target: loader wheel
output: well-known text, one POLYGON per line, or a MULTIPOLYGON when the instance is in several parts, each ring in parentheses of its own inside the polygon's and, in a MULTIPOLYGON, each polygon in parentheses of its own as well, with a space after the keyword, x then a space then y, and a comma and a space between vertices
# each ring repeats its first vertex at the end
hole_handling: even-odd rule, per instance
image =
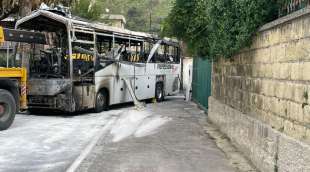
POLYGON ((158 102, 162 102, 164 99, 164 93, 163 84, 160 82, 156 84, 155 95, 156 101, 158 102))
POLYGON ((104 90, 102 90, 98 92, 96 97, 95 112, 98 113, 102 112, 103 111, 108 110, 108 95, 106 91, 104 90))
POLYGON ((12 94, 6 90, 0 89, 0 131, 8 129, 10 127, 14 120, 16 111, 16 103, 14 98, 12 94))

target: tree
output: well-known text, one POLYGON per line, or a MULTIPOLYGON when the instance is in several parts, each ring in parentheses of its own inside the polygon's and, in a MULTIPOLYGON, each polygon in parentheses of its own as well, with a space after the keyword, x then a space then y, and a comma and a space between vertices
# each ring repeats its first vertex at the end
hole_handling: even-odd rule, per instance
POLYGON ((176 0, 174 6, 165 23, 163 31, 166 35, 175 36, 187 43, 192 53, 199 56, 203 56, 214 59, 220 57, 230 57, 242 48, 250 45, 252 36, 256 31, 258 27, 265 23, 274 19, 278 16, 278 6, 283 1, 271 0, 261 0, 257 1, 249 0, 232 0, 228 1, 224 0, 176 0))
POLYGON ((103 13, 104 9, 101 2, 100 1, 90 0, 79 0, 70 5, 74 6, 72 8, 72 13, 81 17, 91 20, 97 20, 99 19, 101 14, 103 13))
POLYGON ((33 10, 37 9, 40 5, 42 3, 46 3, 47 5, 56 4, 62 4, 66 6, 70 6, 72 4, 73 0, 2 0, 0 3, 0 20, 1 20, 7 17, 11 14, 15 14, 18 13, 21 17, 26 15, 32 11, 33 10))
POLYGON ((0 20, 4 19, 5 18, 11 14, 13 13, 17 13, 19 10, 19 6, 20 0, 10 0, 12 1, 6 0, 2 0, 2 2, 0 4, 0 20))
POLYGON ((159 33, 161 28, 161 23, 165 17, 167 17, 172 7, 174 0, 143 0, 145 1, 137 0, 101 0, 100 2, 103 9, 109 9, 109 14, 121 14, 125 16, 127 20, 127 23, 126 27, 131 30, 140 31, 159 33), (151 23, 152 28, 150 28, 150 20, 151 20, 152 24, 151 23), (152 17, 150 19, 150 14, 152 17))
POLYGON ((127 20, 127 28, 132 30, 139 31, 149 31, 159 33, 161 29, 161 25, 169 13, 175 0, 143 0, 145 1, 137 0, 24 0, 2 0, 0 3, 0 20, 4 19, 11 14, 20 14, 20 16, 25 16, 33 10, 39 8, 40 4, 43 2, 49 5, 63 4, 64 6, 68 6, 72 7, 73 14, 92 20, 98 20, 101 14, 105 13, 105 9, 109 9, 109 14, 121 14, 125 16, 127 20), (151 19, 152 23, 152 28, 150 28, 150 21, 151 19), (150 19, 150 14, 152 17, 150 19))

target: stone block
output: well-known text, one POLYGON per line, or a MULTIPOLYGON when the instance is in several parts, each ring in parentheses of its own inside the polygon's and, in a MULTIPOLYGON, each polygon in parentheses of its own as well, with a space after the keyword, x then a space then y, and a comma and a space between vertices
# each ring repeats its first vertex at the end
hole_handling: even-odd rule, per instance
POLYGON ((286 80, 290 78, 291 69, 289 64, 287 63, 282 63, 278 66, 278 70, 279 76, 278 75, 277 79, 281 79, 286 80))
POLYGON ((256 65, 251 65, 251 73, 252 75, 251 76, 255 78, 259 77, 259 65, 254 64, 256 65))
POLYGON ((266 65, 264 64, 260 64, 258 67, 258 77, 260 78, 264 78, 266 74, 265 72, 266 70, 266 65))
POLYGON ((293 122, 292 122, 289 120, 285 120, 284 123, 284 129, 283 127, 284 133, 289 134, 291 134, 294 129, 294 125, 293 122))
POLYGON ((280 71, 281 69, 281 64, 279 63, 274 63, 273 66, 273 79, 280 79, 281 75, 280 71))
POLYGON ((285 52, 286 50, 285 57, 279 62, 285 62, 294 61, 298 60, 298 56, 297 55, 299 50, 300 52, 300 49, 298 49, 298 46, 296 41, 292 41, 294 42, 290 42, 286 44, 286 48, 285 52))
POLYGON ((302 80, 306 81, 310 81, 310 62, 305 62, 301 64, 302 68, 301 66, 302 70, 302 80))
POLYGON ((286 62, 286 58, 287 48, 288 43, 284 44, 280 44, 273 47, 271 49, 275 51, 273 55, 273 59, 272 61, 273 63, 286 62))
POLYGON ((298 50, 299 50, 297 56, 298 56, 298 60, 301 61, 306 61, 310 60, 310 38, 305 38, 299 41, 298 50))
POLYGON ((281 34, 280 31, 281 33, 280 29, 276 28, 276 29, 270 31, 269 42, 270 45, 274 45, 280 43, 281 34))
POLYGON ((264 67, 265 65, 265 69, 264 73, 266 78, 272 78, 273 74, 273 71, 272 64, 265 64, 264 67))
POLYGON ((304 118, 302 104, 300 104, 293 102, 289 102, 287 109, 288 115, 288 119, 293 120, 291 121, 303 122, 304 118))
POLYGON ((286 85, 286 83, 284 82, 278 82, 277 81, 276 86, 277 84, 275 92, 275 97, 280 98, 284 98, 285 93, 287 88, 286 85))
POLYGON ((303 65, 301 63, 297 62, 295 63, 291 63, 290 66, 290 79, 293 80, 301 80, 303 75, 302 73, 303 71, 302 72, 303 68, 302 70, 303 65))
POLYGON ((291 82, 285 82, 283 83, 285 87, 285 92, 283 92, 283 96, 282 98, 289 100, 294 100, 294 90, 295 92, 294 84, 291 82))
POLYGON ((294 87, 293 96, 293 100, 297 102, 302 104, 303 103, 305 102, 305 93, 307 89, 307 85, 301 84, 295 84, 294 87))
POLYGON ((292 122, 287 120, 285 120, 284 123, 284 133, 291 137, 299 140, 304 139, 304 138, 306 135, 306 127, 303 126, 292 122))
POLYGON ((281 99, 277 99, 274 104, 275 106, 271 108, 275 110, 272 111, 278 116, 283 117, 287 117, 288 115, 288 108, 289 102, 285 100, 281 99))
POLYGON ((309 37, 310 35, 310 27, 309 29, 310 23, 310 18, 309 17, 305 17, 304 19, 303 17, 303 23, 302 24, 303 30, 304 34, 303 32, 303 37, 309 37))
POLYGON ((305 103, 310 104, 310 85, 304 85, 304 91, 303 95, 304 101, 305 103))
POLYGON ((303 112, 303 123, 305 123, 306 127, 307 125, 310 130, 310 105, 306 105, 305 107, 304 105, 303 112))
POLYGON ((271 112, 271 111, 273 107, 271 106, 271 102, 272 98, 270 97, 264 97, 263 102, 263 106, 262 110, 266 111, 267 112, 271 112))
POLYGON ((274 115, 270 115, 270 124, 273 129, 278 130, 282 130, 284 125, 284 119, 281 117, 274 115))

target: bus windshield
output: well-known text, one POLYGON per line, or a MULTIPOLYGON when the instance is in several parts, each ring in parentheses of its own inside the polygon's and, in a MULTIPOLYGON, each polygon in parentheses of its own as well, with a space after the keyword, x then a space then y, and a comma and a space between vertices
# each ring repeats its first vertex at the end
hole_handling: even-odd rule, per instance
POLYGON ((68 61, 66 57, 68 50, 67 42, 62 34, 57 34, 54 32, 45 32, 47 44, 36 44, 22 43, 18 43, 16 47, 16 59, 29 59, 29 75, 34 78, 67 78, 69 75, 69 71, 68 69, 69 65, 68 61))

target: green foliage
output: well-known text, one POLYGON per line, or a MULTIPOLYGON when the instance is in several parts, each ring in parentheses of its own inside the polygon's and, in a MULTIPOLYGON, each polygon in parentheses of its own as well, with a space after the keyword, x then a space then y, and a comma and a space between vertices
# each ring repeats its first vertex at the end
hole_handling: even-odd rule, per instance
POLYGON ((151 32, 159 33, 161 28, 161 24, 168 15, 172 7, 173 0, 102 0, 98 0, 101 4, 104 10, 109 8, 109 14, 121 14, 125 16, 127 21, 126 28, 136 31, 140 31, 151 32), (149 24, 151 19, 151 25, 149 24))
POLYGON ((251 0, 182 0, 176 0, 176 1, 172 10, 164 25, 163 31, 165 35, 175 36, 187 43, 191 51, 197 55, 215 59, 219 57, 230 57, 242 48, 250 45, 252 36, 256 31, 258 27, 265 23, 274 19, 278 16, 278 5, 285 2, 282 0, 261 0, 257 1, 251 0))
POLYGON ((94 1, 93 5, 92 3, 91 5, 92 1, 88 0, 78 0, 73 3, 72 9, 72 13, 81 17, 91 20, 98 20, 103 11, 103 8, 102 3, 98 2, 99 1, 94 1))
POLYGON ((138 31, 150 32, 159 33, 161 29, 161 25, 164 20, 168 15, 172 7, 174 0, 96 0, 90 11, 89 10, 90 0, 74 0, 73 3, 73 14, 85 18, 92 20, 100 20, 101 14, 119 14, 124 15, 127 21, 126 28, 131 30, 138 31), (108 8, 109 12, 106 11, 108 8))

